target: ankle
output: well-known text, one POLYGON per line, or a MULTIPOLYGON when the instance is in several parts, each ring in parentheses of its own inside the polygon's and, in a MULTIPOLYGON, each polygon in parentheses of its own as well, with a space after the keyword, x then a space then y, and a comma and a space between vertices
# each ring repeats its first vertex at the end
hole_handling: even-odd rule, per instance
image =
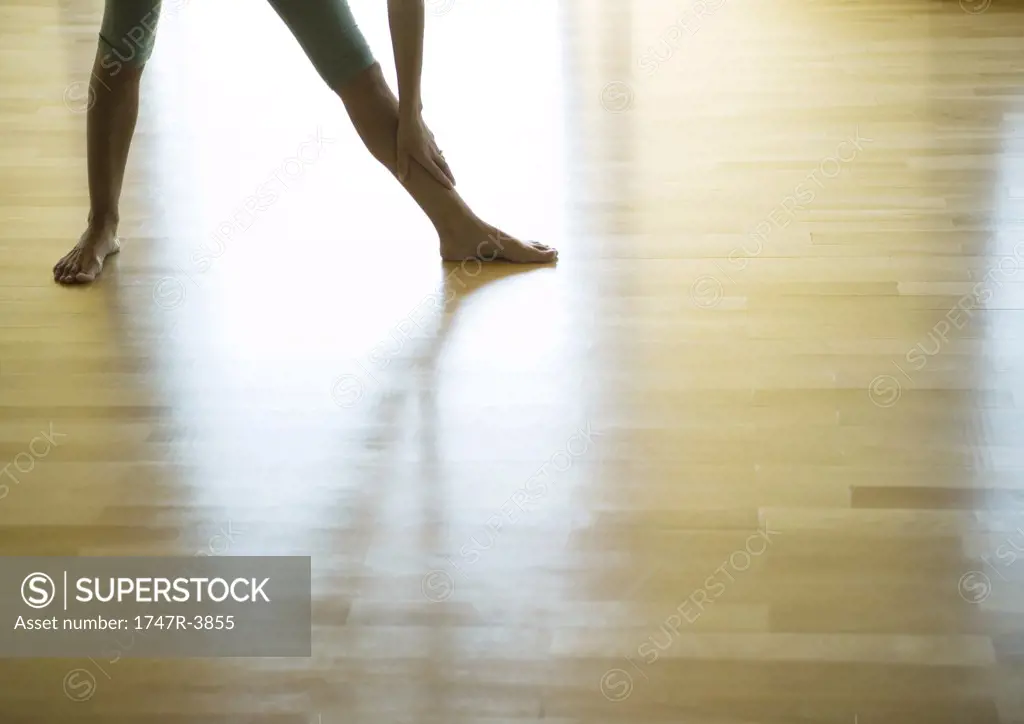
POLYGON ((88 226, 93 229, 98 230, 116 230, 119 224, 119 216, 117 212, 101 212, 93 211, 89 213, 88 222, 88 226))
POLYGON ((441 238, 452 237, 459 237, 478 229, 484 225, 480 219, 471 214, 457 214, 448 216, 435 223, 435 228, 441 238))

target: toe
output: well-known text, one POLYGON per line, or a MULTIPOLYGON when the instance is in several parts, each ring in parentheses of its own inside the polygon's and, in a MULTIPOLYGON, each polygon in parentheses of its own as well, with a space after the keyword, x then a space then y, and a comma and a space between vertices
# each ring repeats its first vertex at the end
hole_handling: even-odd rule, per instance
POLYGON ((77 276, 82 270, 81 269, 80 259, 77 258, 64 267, 61 273, 61 279, 62 283, 69 284, 74 283, 77 276))
POLYGON ((73 274, 74 281, 78 283, 91 283, 98 277, 102 268, 102 261, 94 258, 90 264, 80 263, 77 272, 73 274))
POLYGON ((62 279, 72 272, 78 260, 79 255, 79 251, 75 249, 60 260, 54 268, 55 278, 62 279))
POLYGON ((529 251, 528 255, 528 261, 538 263, 544 263, 553 261, 557 255, 554 249, 540 249, 535 246, 527 247, 529 251))
POLYGON ((529 242, 533 249, 535 254, 539 255, 541 261, 549 262, 557 259, 558 253, 556 249, 540 242, 529 242))

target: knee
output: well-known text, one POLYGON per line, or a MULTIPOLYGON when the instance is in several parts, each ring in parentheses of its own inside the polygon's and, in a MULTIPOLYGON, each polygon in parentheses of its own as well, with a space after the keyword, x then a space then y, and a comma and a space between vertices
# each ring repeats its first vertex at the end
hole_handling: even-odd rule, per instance
POLYGON ((398 102, 389 88, 379 65, 374 64, 335 90, 344 104, 349 117, 361 138, 376 156, 375 150, 385 136, 393 138, 398 126, 398 102))
POLYGON ((116 54, 112 52, 109 45, 101 40, 98 49, 94 67, 92 71, 93 83, 98 83, 100 88, 117 93, 123 92, 127 89, 133 89, 138 92, 145 67, 145 62, 125 61, 120 60, 116 54))
POLYGON ((126 79, 141 74, 152 53, 153 43, 152 39, 144 40, 139 44, 129 41, 122 41, 116 44, 101 34, 99 41, 99 48, 98 69, 101 76, 112 79, 119 77, 126 79))
POLYGON ((107 0, 99 37, 99 65, 103 75, 113 78, 128 68, 139 72, 151 56, 154 47, 160 9, 159 0, 107 0))
POLYGON ((381 66, 376 62, 343 81, 334 85, 333 89, 345 104, 347 109, 351 112, 369 108, 393 101, 393 95, 384 77, 381 66))

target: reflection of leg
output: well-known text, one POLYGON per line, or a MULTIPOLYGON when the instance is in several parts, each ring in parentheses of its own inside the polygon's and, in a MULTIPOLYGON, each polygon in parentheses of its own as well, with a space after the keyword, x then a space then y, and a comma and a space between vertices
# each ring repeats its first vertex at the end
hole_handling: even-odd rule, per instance
POLYGON ((90 210, 87 228, 74 248, 54 266, 54 279, 66 283, 89 283, 100 273, 105 257, 120 250, 116 235, 119 219, 119 203, 126 164, 138 114, 140 82, 144 66, 152 51, 159 8, 157 0, 107 0, 99 44, 90 81, 87 123, 87 145, 90 210))
MULTIPOLYGON (((269 0, 291 30, 322 78, 342 99, 358 133, 373 156, 395 174, 398 104, 344 0, 269 0)), ((553 262, 557 257, 557 251, 541 244, 520 242, 479 219, 456 192, 445 188, 418 164, 412 163, 403 186, 433 223, 440 238, 441 256, 446 259, 459 261, 475 257, 485 260, 501 259, 529 263, 553 262)))

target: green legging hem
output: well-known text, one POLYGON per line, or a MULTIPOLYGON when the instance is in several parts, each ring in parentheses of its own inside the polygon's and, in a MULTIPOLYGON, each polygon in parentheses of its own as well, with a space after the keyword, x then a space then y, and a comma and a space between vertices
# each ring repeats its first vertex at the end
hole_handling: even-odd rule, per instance
MULTIPOLYGON (((325 83, 335 89, 375 63, 374 56, 357 24, 346 0, 267 0, 287 26, 325 83)), ((103 68, 115 68, 120 64, 139 66, 149 61, 154 47, 161 6, 160 0, 106 0, 99 40, 105 51, 102 63, 103 68)), ((179 7, 185 3, 176 0, 179 7)))

